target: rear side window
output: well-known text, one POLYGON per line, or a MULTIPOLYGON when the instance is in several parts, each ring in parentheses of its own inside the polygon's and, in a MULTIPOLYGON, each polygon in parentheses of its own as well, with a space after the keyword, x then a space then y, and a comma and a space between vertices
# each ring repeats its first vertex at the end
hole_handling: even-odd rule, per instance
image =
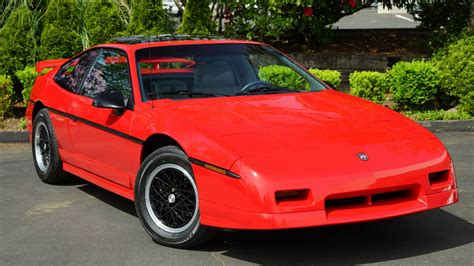
POLYGON ((90 65, 98 54, 99 50, 96 49, 89 51, 70 61, 60 68, 54 79, 57 83, 65 89, 71 91, 75 93, 79 93, 81 83, 88 70, 90 65))

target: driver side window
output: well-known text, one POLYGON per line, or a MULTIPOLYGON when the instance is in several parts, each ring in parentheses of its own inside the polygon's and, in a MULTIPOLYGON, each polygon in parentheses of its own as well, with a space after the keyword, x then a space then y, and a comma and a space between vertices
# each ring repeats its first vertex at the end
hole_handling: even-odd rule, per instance
POLYGON ((132 90, 129 69, 129 65, 126 53, 123 51, 119 50, 104 49, 101 52, 84 81, 82 91, 82 95, 93 98, 98 94, 108 91, 120 91, 123 95, 125 100, 125 104, 127 104, 132 94, 132 90))

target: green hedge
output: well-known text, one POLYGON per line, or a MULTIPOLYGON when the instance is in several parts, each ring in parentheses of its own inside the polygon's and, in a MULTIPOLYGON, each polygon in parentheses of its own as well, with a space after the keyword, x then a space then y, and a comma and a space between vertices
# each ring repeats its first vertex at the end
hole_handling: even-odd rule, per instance
POLYGON ((266 81, 272 84, 277 86, 300 90, 307 89, 309 83, 304 79, 297 73, 290 68, 285 66, 273 65, 266 66, 260 67, 258 75, 261 80, 266 81))
POLYGON ((309 69, 309 72, 325 82, 329 83, 336 87, 336 89, 339 89, 341 84, 341 72, 334 70, 327 70, 313 69, 309 69))
POLYGON ((351 91, 353 95, 364 98, 377 103, 381 104, 386 100, 385 95, 388 90, 387 74, 383 73, 376 72, 370 71, 355 71, 349 75, 349 79, 351 91))
POLYGON ((433 108, 441 83, 441 74, 437 67, 433 63, 426 61, 414 61, 412 62, 400 62, 394 65, 390 71, 388 72, 390 84, 390 89, 393 94, 393 101, 397 104, 397 108, 405 110, 419 110, 433 108))
POLYGON ((6 116, 10 114, 13 102, 12 100, 14 92, 13 91, 13 85, 11 80, 9 76, 5 75, 0 75, 0 119, 3 120, 6 116))
POLYGON ((444 92, 456 98, 456 102, 453 104, 459 104, 458 108, 459 110, 468 112, 474 115, 474 35, 466 36, 453 43, 444 49, 442 49, 435 54, 432 60, 435 65, 439 68, 441 76, 441 85, 444 92))

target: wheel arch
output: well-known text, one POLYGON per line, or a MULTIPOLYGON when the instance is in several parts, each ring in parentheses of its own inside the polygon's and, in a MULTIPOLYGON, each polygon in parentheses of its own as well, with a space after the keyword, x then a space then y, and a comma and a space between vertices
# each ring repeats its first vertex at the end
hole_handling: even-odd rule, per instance
POLYGON ((143 142, 140 157, 140 163, 142 163, 146 158, 146 157, 154 151, 158 149, 163 147, 172 145, 177 147, 183 151, 186 155, 186 151, 183 148, 178 142, 178 141, 168 135, 160 133, 158 133, 150 136, 143 142))
POLYGON ((40 101, 36 101, 33 108, 31 120, 34 121, 35 118, 38 113, 41 109, 45 108, 45 105, 40 101))

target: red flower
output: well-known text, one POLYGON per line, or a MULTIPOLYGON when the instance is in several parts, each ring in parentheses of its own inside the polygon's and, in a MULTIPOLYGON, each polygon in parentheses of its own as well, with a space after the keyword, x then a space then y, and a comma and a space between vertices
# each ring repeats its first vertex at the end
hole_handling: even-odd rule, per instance
POLYGON ((311 7, 304 7, 303 14, 304 12, 304 16, 310 17, 313 16, 313 8, 311 7))
POLYGON ((357 7, 357 3, 356 0, 348 0, 348 5, 352 8, 356 8, 357 7))

